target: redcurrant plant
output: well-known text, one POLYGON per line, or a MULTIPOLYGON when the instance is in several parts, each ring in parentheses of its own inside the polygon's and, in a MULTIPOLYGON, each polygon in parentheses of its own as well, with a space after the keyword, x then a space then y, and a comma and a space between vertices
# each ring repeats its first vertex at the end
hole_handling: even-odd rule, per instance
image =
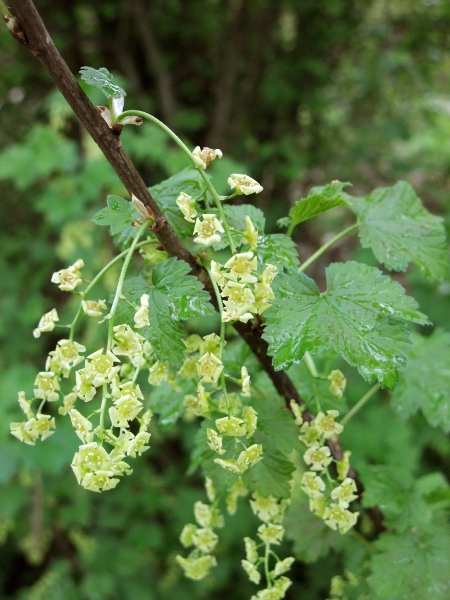
POLYGON ((60 416, 69 418, 80 444, 71 464, 77 483, 90 492, 107 492, 120 484, 121 478, 132 473, 134 459, 151 452, 152 432, 159 422, 166 426, 180 419, 198 422, 190 469, 203 471, 207 502, 195 501, 191 521, 180 531, 180 548, 176 561, 189 579, 199 580, 212 575, 221 558, 216 553, 225 521, 246 498, 259 523, 255 535, 243 538, 240 562, 255 590, 252 600, 283 599, 292 583, 289 574, 295 559, 287 550, 286 537, 294 542, 292 554, 310 563, 330 548, 347 548, 350 565, 360 565, 330 579, 328 597, 391 600, 448 597, 448 555, 450 536, 441 528, 443 507, 450 505, 448 487, 441 479, 415 482, 409 474, 388 467, 365 470, 362 484, 351 460, 359 461, 353 448, 339 449, 347 422, 382 388, 392 391, 392 405, 406 418, 420 410, 431 425, 450 432, 450 405, 440 386, 448 382, 449 334, 439 330, 427 337, 411 330, 411 325, 430 325, 417 303, 387 271, 404 271, 412 262, 428 277, 440 281, 448 271, 443 221, 426 210, 408 183, 402 182, 358 198, 349 193, 350 184, 337 181, 314 188, 279 221, 280 233, 266 234, 264 213, 250 203, 263 189, 259 182, 244 173, 229 173, 227 196, 219 195, 208 174, 209 164, 222 158, 221 150, 197 146, 191 151, 177 135, 153 115, 137 110, 124 110, 125 93, 105 69, 82 68, 82 80, 104 92, 108 106, 97 107, 109 127, 118 134, 126 124, 141 125, 146 121, 164 131, 186 155, 186 169, 150 189, 176 234, 194 254, 211 279, 212 297, 183 261, 169 255, 155 237, 156 222, 152 211, 137 197, 108 196, 107 206, 92 217, 95 225, 108 226, 119 253, 88 282, 82 259, 52 274, 50 281, 79 300, 72 322, 62 325, 54 308, 44 314, 33 333, 36 338, 55 329, 64 332, 36 378, 32 394, 19 391, 19 403, 25 418, 11 424, 11 433, 29 446, 52 436, 60 416), (354 214, 356 220, 301 264, 291 235, 298 225, 338 206, 354 214), (248 352, 232 326, 238 322, 261 328, 275 370, 288 370, 305 403, 279 397, 267 375, 248 352), (304 271, 336 241, 357 231, 363 248, 370 248, 383 270, 354 260, 328 265, 324 292, 304 271), (349 411, 345 401, 347 380, 355 368, 371 387, 349 411), (102 347, 92 347, 81 336, 83 319, 105 323, 106 333, 102 347), (99 298, 96 288, 118 263, 122 267, 111 297, 99 298), (374 509, 382 511, 385 532, 375 542, 374 509), (212 326, 207 333, 194 332, 199 319, 212 326), (238 196, 246 202, 236 205, 229 202, 238 196), (357 558, 368 544, 364 561, 357 558))

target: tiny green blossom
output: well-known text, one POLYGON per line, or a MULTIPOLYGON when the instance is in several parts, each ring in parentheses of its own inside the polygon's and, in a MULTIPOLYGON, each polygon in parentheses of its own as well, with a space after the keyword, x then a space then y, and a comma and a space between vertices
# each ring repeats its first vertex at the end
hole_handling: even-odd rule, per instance
POLYGON ((230 280, 223 289, 222 296, 227 297, 224 303, 225 310, 223 311, 222 318, 223 322, 238 320, 245 323, 253 317, 253 314, 256 310, 254 304, 255 298, 250 288, 245 284, 238 283, 230 280))
POLYGON ((195 518, 198 524, 203 528, 208 528, 219 527, 223 526, 223 518, 218 509, 211 506, 200 501, 196 501, 194 505, 194 512, 195 518))
POLYGON ((216 158, 222 158, 223 155, 221 149, 213 149, 206 147, 201 149, 198 145, 192 152, 192 157, 196 167, 205 170, 208 165, 216 158))
POLYGON ((220 338, 216 333, 212 333, 203 337, 200 343, 200 355, 211 353, 218 357, 220 350, 220 338))
POLYGON ((82 277, 80 271, 81 268, 84 267, 84 263, 82 259, 78 259, 74 264, 66 269, 63 269, 52 274, 51 283, 57 283, 59 288, 63 291, 73 291, 76 287, 82 283, 82 277))
POLYGON ((203 222, 198 217, 196 220, 193 233, 198 235, 194 238, 194 242, 207 246, 221 242, 221 235, 216 232, 224 233, 224 228, 220 222, 214 214, 203 214, 203 222))
POLYGON ((251 394, 250 389, 250 376, 246 367, 242 365, 241 372, 242 390, 241 395, 244 397, 250 397, 251 394))
POLYGON ((327 503, 327 499, 324 494, 319 497, 310 498, 309 501, 309 506, 310 510, 320 518, 323 518, 323 516, 328 507, 327 503))
POLYGON ((246 228, 243 234, 244 238, 250 246, 250 249, 253 250, 257 247, 258 237, 258 232, 255 228, 251 219, 249 215, 245 215, 246 228))
POLYGON ((73 408, 75 404, 77 399, 77 395, 75 392, 71 392, 63 397, 63 405, 58 408, 58 410, 59 414, 64 415, 68 414, 69 411, 73 408))
POLYGON ((163 381, 166 381, 169 373, 169 365, 167 361, 164 362, 156 361, 149 370, 149 374, 148 381, 151 385, 156 386, 160 386, 163 381))
POLYGON ((216 426, 220 433, 230 436, 240 436, 245 435, 246 431, 245 424, 243 420, 233 416, 229 417, 218 418, 215 422, 216 426))
POLYGON ((147 244, 143 247, 139 249, 140 254, 141 254, 145 261, 147 261, 153 264, 157 264, 168 261, 169 257, 168 253, 160 247, 159 242, 156 240, 155 242, 147 244))
POLYGON ((184 526, 182 531, 179 537, 180 541, 184 547, 189 547, 194 545, 194 536, 198 528, 195 524, 188 523, 184 526))
POLYGON ((329 527, 335 530, 339 530, 341 534, 345 533, 355 525, 358 517, 359 513, 353 513, 343 508, 337 504, 331 504, 325 511, 322 518, 329 527))
POLYGON ((292 565, 295 561, 295 557, 288 557, 276 563, 275 567, 272 573, 275 578, 278 577, 290 569, 292 565))
POLYGON ((270 523, 264 523, 258 527, 258 537, 265 543, 276 545, 280 544, 284 534, 284 527, 278 524, 270 523))
POLYGON ((186 577, 195 580, 201 580, 208 574, 210 569, 217 564, 215 557, 211 555, 205 555, 198 558, 185 558, 177 554, 176 560, 184 571, 186 577))
POLYGON ((184 192, 181 192, 176 201, 176 203, 180 209, 183 214, 185 220, 191 223, 195 223, 194 219, 197 217, 197 212, 195 208, 196 203, 194 199, 189 195, 184 192))
POLYGON ((265 522, 268 522, 283 514, 285 509, 285 505, 278 502, 278 500, 271 495, 267 497, 262 496, 258 492, 254 492, 250 501, 250 505, 254 514, 258 516, 259 519, 265 522))
POLYGON ((261 278, 261 282, 264 284, 269 285, 272 283, 276 276, 278 272, 278 270, 276 266, 269 263, 267 263, 264 270, 261 278))
POLYGON ((220 359, 216 355, 211 352, 206 352, 197 362, 197 369, 200 380, 201 383, 208 382, 212 383, 216 383, 223 369, 223 365, 220 359))
POLYGON ((330 382, 330 392, 338 398, 342 398, 346 385, 346 378, 340 370, 334 370, 330 372, 327 378, 330 382))
POLYGON ((91 433, 92 427, 92 423, 82 415, 75 409, 71 409, 69 412, 72 424, 78 437, 86 444, 91 442, 93 437, 93 433, 91 433))
POLYGON ((249 492, 248 490, 242 481, 243 480, 239 477, 229 489, 225 499, 226 503, 227 509, 228 514, 233 515, 236 513, 237 507, 237 501, 239 497, 243 497, 247 496, 249 492))
POLYGON ((114 366, 114 362, 120 362, 118 358, 110 351, 103 353, 103 349, 100 349, 88 356, 86 360, 85 370, 86 376, 90 379, 93 386, 98 387, 103 384, 110 382, 119 371, 121 366, 114 366))
POLYGON ((30 445, 34 445, 38 437, 37 433, 32 426, 34 423, 30 423, 31 419, 27 422, 10 422, 10 433, 14 436, 20 441, 26 444, 30 445))
POLYGON ((351 454, 351 452, 347 450, 343 452, 343 458, 342 460, 337 462, 336 465, 338 473, 338 479, 340 480, 344 480, 347 476, 348 472, 350 468, 349 458, 351 454))
POLYGON ((58 392, 60 388, 59 383, 57 377, 54 372, 48 371, 38 373, 34 383, 34 394, 36 398, 44 399, 50 402, 59 400, 59 394, 58 392))
POLYGON ((229 269, 228 273, 224 272, 224 277, 233 281, 244 283, 256 283, 258 280, 256 276, 252 275, 252 271, 256 271, 257 267, 257 259, 252 252, 247 252, 243 253, 239 253, 232 256, 224 265, 225 269, 229 269))
POLYGON ((99 471, 95 473, 87 473, 83 478, 80 485, 86 489, 90 491, 98 492, 98 493, 112 489, 116 487, 119 482, 119 478, 112 478, 113 473, 110 471, 99 471))
POLYGON ((213 481, 207 476, 205 478, 205 487, 208 499, 211 503, 213 503, 216 497, 216 491, 214 487, 213 481))
POLYGON ((218 264, 213 260, 211 261, 210 270, 211 276, 217 284, 222 288, 225 284, 226 280, 223 273, 220 268, 218 264))
POLYGON ((24 391, 20 391, 19 393, 18 391, 18 403, 21 409, 27 417, 29 419, 33 418, 34 416, 33 410, 31 408, 31 401, 27 400, 26 396, 24 391))
POLYGON ((332 459, 330 449, 326 446, 319 447, 315 446, 311 446, 305 453, 303 457, 306 464, 311 466, 310 468, 315 471, 322 471, 331 463, 332 459))
POLYGON ((232 174, 228 179, 228 184, 237 194, 242 195, 240 194, 249 195, 255 193, 260 193, 264 188, 255 180, 247 175, 243 174, 232 174))
POLYGON ((245 465, 238 465, 236 461, 233 459, 227 459, 229 460, 216 458, 214 461, 215 463, 224 468, 235 474, 241 475, 246 469, 245 465))
POLYGON ((263 459, 262 452, 262 444, 253 444, 239 454, 236 464, 241 467, 241 469, 245 470, 252 467, 258 462, 263 459))
POLYGON ((318 413, 314 421, 315 427, 320 434, 326 439, 328 439, 335 435, 339 435, 343 430, 343 426, 340 424, 335 422, 335 418, 340 414, 337 410, 328 410, 326 415, 322 412, 318 413))
POLYGON ((257 426, 257 412, 250 406, 244 406, 242 415, 245 425, 247 432, 247 439, 253 435, 256 430, 257 426))
POLYGON ((76 389, 78 397, 86 402, 88 402, 93 399, 97 391, 95 386, 92 383, 92 378, 87 375, 85 369, 80 369, 75 373, 76 379, 76 389))
POLYGON ((255 284, 253 291, 255 300, 254 301, 255 309, 259 314, 263 314, 271 306, 270 302, 276 297, 270 285, 263 282, 255 284))
POLYGON ((259 584, 261 579, 261 575, 253 563, 246 560, 241 560, 241 563, 248 576, 250 581, 256 584, 259 584))
POLYGON ((134 457, 142 455, 145 451, 149 449, 148 443, 151 435, 148 431, 141 430, 133 438, 130 442, 125 453, 129 456, 134 457))
POLYGON ((149 325, 149 294, 142 294, 140 298, 140 307, 136 311, 134 318, 135 328, 141 328, 149 325))
POLYGON ((216 533, 210 528, 198 528, 193 537, 194 545, 198 548, 203 552, 208 553, 212 551, 216 546, 218 541, 218 537, 216 533))
POLYGON ((222 455, 225 453, 225 449, 222 448, 223 439, 221 435, 220 437, 217 432, 213 429, 207 427, 207 434, 208 446, 214 451, 220 455, 222 455))
POLYGON ((294 399, 290 399, 290 407, 295 418, 295 423, 300 426, 303 424, 303 418, 302 414, 305 408, 305 406, 300 406, 294 399))
POLYGON ((72 368, 84 360, 84 357, 79 354, 85 352, 86 347, 74 341, 67 339, 58 340, 55 350, 50 352, 46 362, 46 371, 50 370, 61 375, 66 378, 70 375, 72 368))
POLYGON ((311 498, 320 498, 323 494, 324 489, 325 491, 325 484, 323 480, 316 474, 310 471, 308 471, 303 474, 301 481, 301 487, 304 492, 311 498))
POLYGON ((257 546, 256 542, 252 539, 248 537, 244 537, 245 550, 246 556, 247 561, 253 564, 257 562, 259 558, 259 555, 257 550, 257 546))
POLYGON ((311 447, 316 446, 321 438, 321 436, 316 428, 314 423, 304 422, 300 428, 300 432, 299 438, 306 446, 311 447))
POLYGON ((36 329, 33 330, 33 335, 35 338, 39 338, 42 332, 48 332, 53 330, 55 326, 55 322, 59 321, 59 318, 56 309, 52 309, 52 310, 42 316, 36 329))
POLYGON ((82 300, 81 305, 84 312, 87 316, 94 317, 102 317, 103 311, 107 309, 106 300, 82 300))
POLYGON ((337 501, 340 507, 347 508, 352 501, 357 498, 357 494, 355 492, 357 491, 356 484, 354 480, 350 478, 345 478, 341 485, 335 488, 331 493, 331 498, 337 501))

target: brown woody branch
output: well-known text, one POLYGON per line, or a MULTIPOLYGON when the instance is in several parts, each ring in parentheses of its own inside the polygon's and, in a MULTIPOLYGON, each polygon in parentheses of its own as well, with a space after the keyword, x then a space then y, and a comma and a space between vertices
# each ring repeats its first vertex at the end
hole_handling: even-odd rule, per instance
MULTIPOLYGON (((215 295, 207 273, 176 235, 148 190, 144 182, 125 151, 119 138, 108 126, 95 107, 84 93, 50 37, 40 16, 31 0, 10 0, 18 21, 16 25, 17 30, 15 37, 37 57, 92 138, 98 145, 129 193, 135 195, 154 212, 155 222, 154 233, 161 244, 169 254, 187 262, 190 266, 193 274, 199 278, 211 295, 213 304, 216 305, 215 295)), ((275 371, 267 352, 268 346, 265 340, 261 338, 262 330, 261 325, 255 328, 252 324, 237 322, 234 327, 250 347, 271 379, 279 394, 285 398, 287 409, 292 398, 300 405, 304 404, 292 381, 284 371, 275 371)), ((342 450, 337 442, 329 439, 329 447, 336 460, 342 460, 342 450)), ((315 417, 306 409, 303 413, 304 418, 309 421, 315 417)))

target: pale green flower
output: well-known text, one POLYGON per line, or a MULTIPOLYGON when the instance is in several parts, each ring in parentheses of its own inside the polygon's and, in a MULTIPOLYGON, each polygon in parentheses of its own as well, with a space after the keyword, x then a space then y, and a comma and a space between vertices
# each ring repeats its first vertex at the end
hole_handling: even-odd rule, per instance
POLYGON ((33 335, 35 338, 39 338, 42 332, 48 332, 53 330, 55 326, 55 322, 59 321, 59 318, 56 309, 52 309, 52 310, 46 313, 42 316, 36 329, 33 330, 33 335))
POLYGON ((359 513, 353 513, 343 508, 337 504, 333 504, 328 506, 324 513, 322 518, 329 527, 340 532, 342 534, 346 533, 350 529, 356 524, 359 513))
POLYGON ((346 387, 346 378, 340 370, 332 370, 327 378, 330 382, 330 392, 338 398, 342 398, 344 392, 346 387))
POLYGON ((208 574, 210 569, 217 564, 215 557, 210 555, 205 555, 198 558, 185 558, 177 554, 176 559, 178 563, 184 571, 186 577, 195 580, 201 580, 208 574))
POLYGON ((198 529, 196 525, 190 523, 185 525, 179 537, 180 541, 184 547, 188 547, 194 545, 194 535, 198 529))
POLYGON ((337 462, 336 465, 338 473, 338 479, 340 480, 344 480, 347 476, 348 472, 350 468, 349 458, 351 454, 351 452, 347 450, 345 451, 344 451, 342 460, 337 462))
POLYGON ((325 484, 323 480, 314 473, 310 471, 308 471, 303 474, 301 481, 301 487, 304 492, 311 498, 320 498, 323 494, 324 489, 325 491, 325 484))
POLYGON ((36 398, 44 399, 50 402, 59 400, 59 394, 58 392, 60 388, 58 379, 54 372, 48 371, 38 373, 34 383, 34 393, 36 398))
POLYGON ((322 412, 318 413, 314 421, 315 427, 320 434, 326 439, 328 439, 335 435, 339 435, 342 431, 344 427, 340 424, 335 422, 335 418, 340 414, 337 410, 328 410, 326 415, 322 412))
POLYGON ((197 362, 197 369, 200 380, 203 384, 205 382, 216 383, 223 369, 223 365, 220 359, 216 355, 210 352, 204 354, 197 362))
POLYGON ((224 286, 226 281, 224 275, 219 266, 214 260, 211 261, 210 270, 211 276, 214 280, 220 287, 224 286))
POLYGON ((84 312, 87 316, 94 317, 101 317, 103 313, 101 312, 107 309, 106 300, 82 300, 81 305, 84 312))
POLYGON ((223 440, 222 436, 219 436, 217 432, 214 429, 208 428, 206 429, 208 444, 209 448, 220 455, 222 455, 225 453, 225 449, 222 448, 223 440))
POLYGON ((275 567, 272 573, 275 578, 278 577, 290 569, 292 565, 295 561, 295 557, 288 557, 276 563, 275 567))
POLYGON ((220 466, 230 471, 235 474, 242 474, 246 469, 245 465, 238 465, 236 461, 234 459, 230 459, 228 460, 216 458, 214 461, 216 463, 220 466))
POLYGON ((229 269, 229 273, 224 272, 225 279, 226 278, 236 282, 245 283, 256 283, 258 280, 256 276, 252 275, 252 271, 256 271, 257 267, 257 259, 252 252, 246 252, 244 253, 238 253, 234 255, 225 263, 224 268, 229 269))
POLYGON ((256 430, 257 426, 257 412, 250 406, 244 406, 242 414, 245 425, 247 432, 247 439, 253 435, 256 430))
POLYGON ((245 450, 240 453, 237 459, 237 465, 241 467, 243 471, 250 468, 263 459, 262 452, 262 444, 253 444, 245 450))
POLYGON ((81 486, 90 491, 98 492, 99 493, 112 489, 116 487, 120 479, 112 478, 112 473, 109 471, 99 471, 95 473, 87 473, 83 478, 81 482, 81 486))
POLYGON ((195 518, 197 522, 200 526, 204 528, 208 528, 212 526, 213 512, 211 506, 200 501, 196 501, 194 505, 194 512, 195 518))
POLYGON ((224 228, 220 222, 214 214, 202 214, 203 222, 198 217, 196 220, 193 233, 198 235, 194 238, 194 242, 207 246, 217 243, 221 241, 221 235, 216 232, 224 233, 224 228))
POLYGON ((221 149, 213 149, 206 147, 201 149, 198 145, 192 152, 192 157, 196 167, 204 170, 215 158, 222 158, 223 155, 221 149))
POLYGON ((194 199, 189 195, 184 192, 181 192, 176 201, 176 203, 180 209, 183 214, 185 220, 191 223, 194 223, 194 219, 196 218, 197 214, 195 207, 196 203, 194 199))
POLYGON ((210 528, 198 528, 193 536, 194 545, 198 548, 203 552, 208 553, 212 551, 216 546, 218 541, 218 537, 216 533, 210 528))
POLYGON ((216 333, 212 333, 205 336, 201 339, 200 346, 200 355, 211 353, 218 357, 220 350, 220 338, 216 333))
POLYGON ((92 400, 96 393, 96 387, 92 383, 92 378, 86 375, 85 369, 80 369, 75 373, 76 379, 76 389, 78 397, 86 402, 92 400))
POLYGON ((92 423, 82 415, 75 409, 71 409, 69 412, 72 424, 78 437, 86 444, 92 442, 93 433, 91 433, 92 427, 92 423))
POLYGON ((257 247, 258 237, 258 232, 255 228, 250 218, 247 214, 245 217, 246 228, 243 234, 244 238, 250 246, 251 250, 253 250, 257 247))
POLYGON ((100 349, 88 356, 86 360, 85 370, 86 376, 90 379, 93 386, 98 387, 106 383, 110 382, 119 371, 121 366, 114 366, 114 363, 120 362, 116 355, 109 351, 103 353, 103 349, 100 349))
POLYGON ((316 447, 321 437, 320 433, 319 433, 314 424, 315 423, 304 422, 300 428, 300 432, 299 438, 306 446, 311 447, 316 447))
POLYGON ((233 515, 236 513, 237 507, 237 500, 239 497, 243 497, 247 496, 249 492, 248 490, 242 481, 243 480, 239 477, 229 489, 225 499, 227 507, 228 514, 233 515))
POLYGON ((331 493, 331 498, 337 501, 340 507, 344 508, 348 507, 350 503, 358 497, 355 492, 357 491, 356 484, 354 480, 350 478, 345 478, 341 485, 335 488, 331 493))
POLYGON ((248 576, 250 581, 256 584, 259 584, 261 579, 261 575, 253 563, 246 560, 241 560, 241 563, 248 576))
POLYGON ((207 476, 205 478, 205 486, 208 499, 211 503, 213 503, 216 497, 216 491, 214 487, 213 481, 207 476))
POLYGON ((77 395, 75 392, 71 392, 63 397, 63 405, 58 408, 58 410, 59 414, 64 415, 68 414, 69 411, 73 408, 75 404, 77 399, 77 395))
POLYGON ((50 370, 56 373, 60 373, 64 377, 68 377, 73 367, 83 361, 84 357, 79 354, 86 351, 86 347, 74 341, 67 339, 58 340, 55 350, 50 352, 46 362, 46 371, 50 370))
POLYGON ((228 179, 228 185, 233 189, 235 189, 236 193, 240 195, 242 194, 247 195, 255 193, 260 193, 264 188, 255 180, 247 175, 243 174, 232 174, 228 179))
POLYGON ((149 448, 148 443, 151 436, 149 432, 143 430, 138 432, 136 436, 131 440, 126 451, 127 456, 136 457, 136 455, 141 455, 149 448))
POLYGON ((241 436, 245 435, 246 431, 245 424, 243 420, 233 416, 229 417, 218 418, 215 422, 216 426, 220 433, 225 435, 232 436, 241 436))
POLYGON ((303 455, 304 460, 307 465, 311 465, 310 468, 315 471, 322 471, 331 463, 332 459, 330 449, 326 446, 319 447, 315 446, 311 446, 303 455))
POLYGON ((141 328, 149 325, 149 294, 142 294, 140 298, 140 307, 136 311, 134 318, 135 328, 141 328))
POLYGON ((63 269, 52 274, 51 282, 57 283, 59 288, 63 291, 73 291, 76 287, 82 283, 82 277, 80 271, 81 268, 84 267, 84 263, 82 259, 78 259, 74 264, 66 269, 63 269))
POLYGON ((264 523, 258 527, 258 535, 263 542, 269 544, 276 545, 280 544, 284 534, 284 527, 278 524, 270 523, 264 523))
POLYGON ((156 386, 160 386, 163 381, 166 381, 169 373, 169 365, 167 361, 164 362, 156 361, 149 370, 149 374, 148 381, 151 385, 156 386))
POLYGON ((295 418, 295 423, 300 426, 303 424, 303 419, 302 414, 305 408, 305 406, 299 406, 295 400, 291 398, 290 403, 290 407, 295 418))
POLYGON ((248 537, 244 537, 245 548, 246 558, 247 561, 254 564, 258 561, 259 557, 258 551, 257 550, 257 546, 256 542, 252 539, 248 537))
POLYGON ((277 499, 270 495, 267 497, 261 496, 258 492, 254 492, 250 501, 250 503, 253 513, 258 516, 259 519, 265 522, 268 522, 274 519, 277 515, 283 514, 284 510, 283 505, 280 504, 277 499))
MULTIPOLYGON (((246 367, 242 365, 241 372, 242 390, 241 395, 244 397, 250 397, 251 394, 250 389, 250 376, 246 367)), ((255 413, 256 416, 256 411, 252 409, 255 413)), ((256 427, 256 421, 255 423, 255 429, 256 427)), ((246 428, 249 430, 249 427, 246 428)), ((248 408, 250 407, 245 407, 248 408)), ((244 419, 245 421, 245 416, 244 419)))

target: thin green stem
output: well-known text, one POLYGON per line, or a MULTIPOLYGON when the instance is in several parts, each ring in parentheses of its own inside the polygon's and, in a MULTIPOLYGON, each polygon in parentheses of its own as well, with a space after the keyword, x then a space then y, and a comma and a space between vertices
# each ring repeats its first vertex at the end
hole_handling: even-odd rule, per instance
POLYGON ((264 569, 267 585, 271 587, 270 583, 271 584, 272 580, 270 576, 269 567, 270 548, 270 544, 266 542, 265 546, 264 567, 264 569))
POLYGON ((352 407, 343 418, 340 423, 344 426, 372 397, 381 387, 381 386, 378 382, 352 407))
POLYGON ((307 268, 318 258, 323 254, 335 243, 343 237, 349 233, 359 228, 359 222, 357 222, 352 225, 348 227, 335 236, 322 246, 313 254, 299 267, 298 271, 299 273, 303 272, 307 268))
POLYGON ((12 16, 12 15, 7 7, 2 0, 0 0, 0 11, 3 16, 11 18, 12 16))
POLYGON ((235 254, 236 250, 234 243, 231 236, 231 232, 226 219, 220 197, 203 169, 197 166, 193 157, 192 153, 183 141, 166 125, 161 121, 149 113, 137 110, 130 110, 122 113, 118 118, 119 122, 125 118, 131 116, 137 116, 150 121, 157 125, 166 132, 167 135, 186 153, 193 165, 199 172, 207 188, 210 192, 216 205, 222 223, 225 230, 232 253, 235 254))
MULTIPOLYGON (((86 288, 80 295, 82 300, 85 300, 92 289, 98 282, 106 273, 111 268, 118 262, 123 258, 127 256, 129 250, 127 249, 118 255, 107 264, 94 278, 86 288)), ((76 327, 83 313, 81 303, 70 327, 69 339, 73 342, 76 327)), ((135 246, 135 249, 145 246, 153 242, 150 240, 146 240, 141 242, 135 246)))
POLYGON ((317 391, 316 383, 315 381, 319 376, 314 360, 309 352, 305 352, 304 359, 305 365, 310 376, 312 385, 314 398, 315 398, 317 411, 320 412, 321 408, 319 397, 317 391))

